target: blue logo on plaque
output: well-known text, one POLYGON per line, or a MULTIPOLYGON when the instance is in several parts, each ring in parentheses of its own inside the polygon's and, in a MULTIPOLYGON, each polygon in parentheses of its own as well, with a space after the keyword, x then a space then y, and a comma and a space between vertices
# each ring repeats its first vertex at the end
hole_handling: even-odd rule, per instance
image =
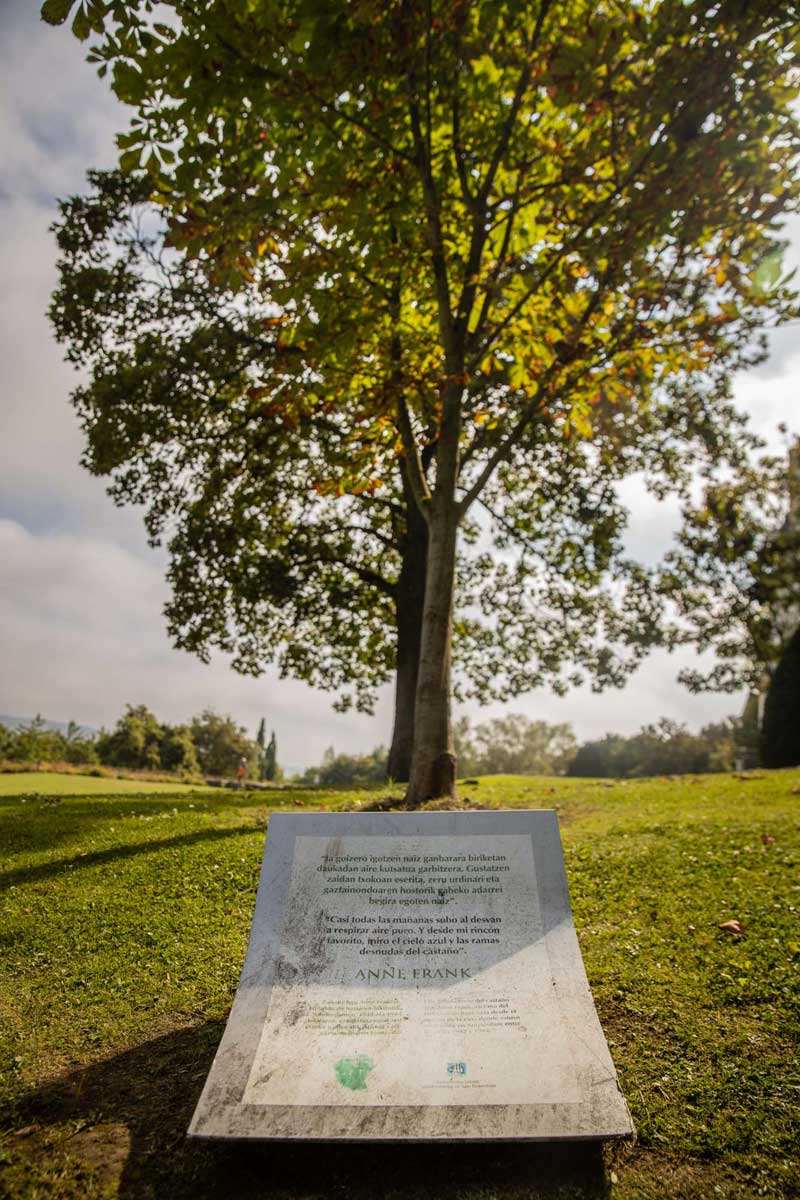
POLYGON ((447 1072, 449 1077, 460 1076, 466 1076, 467 1072, 467 1067, 465 1062, 447 1062, 447 1072))

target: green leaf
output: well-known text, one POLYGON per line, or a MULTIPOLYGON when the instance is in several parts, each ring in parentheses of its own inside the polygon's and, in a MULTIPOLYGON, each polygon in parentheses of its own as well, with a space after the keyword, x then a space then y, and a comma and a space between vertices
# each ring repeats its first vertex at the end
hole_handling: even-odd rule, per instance
POLYGON ((141 154, 140 149, 133 149, 125 152, 120 158, 120 167, 125 172, 129 172, 138 168, 140 162, 141 154))
POLYGON ((45 0, 41 8, 40 13, 43 20, 47 23, 53 25, 60 25, 66 22, 75 0, 45 0))
POLYGON ((80 5, 76 11, 72 26, 72 33, 81 41, 86 41, 91 32, 91 25, 88 17, 83 7, 80 5))
POLYGON ((118 148, 122 150, 129 149, 134 146, 142 143, 144 139, 144 134, 142 130, 136 129, 124 133, 118 134, 115 140, 118 148))
POLYGON ((126 62, 117 62, 113 68, 114 90, 120 100, 133 105, 137 104, 143 99, 145 91, 145 81, 140 71, 126 62))
POLYGON ((764 257, 752 275, 752 282, 755 292, 762 295, 770 292, 778 285, 781 275, 783 252, 779 247, 764 257))

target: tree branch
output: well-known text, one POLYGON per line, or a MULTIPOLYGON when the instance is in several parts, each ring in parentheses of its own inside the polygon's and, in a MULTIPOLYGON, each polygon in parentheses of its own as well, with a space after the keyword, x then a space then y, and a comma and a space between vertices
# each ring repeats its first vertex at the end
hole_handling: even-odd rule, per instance
POLYGON ((534 395, 508 436, 498 447, 489 459, 473 484, 458 503, 459 520, 463 519, 473 502, 477 499, 496 468, 502 462, 507 460, 520 435, 536 415, 540 407, 540 399, 544 386, 544 379, 538 386, 534 395))
POLYGON ((397 422, 403 445, 409 485, 420 512, 427 523, 430 519, 430 511, 431 497, 407 406, 404 398, 401 394, 397 399, 397 422))
MULTIPOLYGON (((353 126, 393 155, 410 163, 414 160, 389 140, 374 130, 365 122, 339 108, 329 99, 321 96, 313 87, 312 77, 305 74, 300 82, 295 84, 295 76, 293 72, 290 77, 294 92, 304 98, 310 97, 316 101, 319 106, 318 117, 330 132, 335 133, 335 127, 319 116, 328 107, 336 117, 353 126)), ((273 83, 285 85, 288 81, 286 76, 270 69, 261 63, 255 62, 236 46, 225 38, 215 28, 214 36, 220 46, 249 67, 257 74, 273 83)), ((240 30, 244 37, 248 39, 248 30, 240 30)), ((192 14, 197 18, 197 12, 192 14)))
POLYGON ((416 164, 422 186, 425 205, 429 245, 432 259, 440 329, 448 369, 454 366, 454 347, 453 327, 446 259, 441 224, 440 204, 421 126, 419 111, 415 97, 415 82, 412 75, 407 80, 409 99, 409 115, 416 155, 416 164))
POLYGON ((492 189, 497 171, 508 146, 521 104, 530 81, 532 70, 531 59, 543 27, 552 0, 541 0, 539 11, 532 35, 526 51, 526 60, 518 80, 512 103, 502 129, 484 181, 478 193, 478 201, 484 205, 492 189))
POLYGON ((488 235, 487 222, 487 203, 501 162, 507 150, 532 73, 532 56, 552 0, 541 0, 539 11, 531 38, 526 49, 525 63, 519 76, 508 115, 503 123, 495 150, 484 180, 475 199, 471 241, 464 274, 464 281, 459 301, 456 321, 457 335, 460 342, 464 341, 477 289, 477 279, 481 260, 488 235))

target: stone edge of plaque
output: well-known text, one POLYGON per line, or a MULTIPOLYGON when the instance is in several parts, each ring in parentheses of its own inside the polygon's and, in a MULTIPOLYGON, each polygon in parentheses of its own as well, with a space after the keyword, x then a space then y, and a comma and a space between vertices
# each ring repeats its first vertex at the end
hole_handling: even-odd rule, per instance
POLYGON ((556 811, 549 809, 526 810, 448 811, 429 813, 275 813, 270 818, 247 954, 228 1022, 199 1099, 187 1134, 191 1140, 241 1142, 304 1141, 401 1142, 570 1141, 615 1139, 633 1136, 634 1128, 596 1012, 573 923, 556 811), (350 836, 451 836, 486 833, 523 833, 531 835, 554 980, 563 997, 562 1015, 583 1052, 584 1101, 566 1104, 438 1106, 243 1106, 240 1102, 266 1014, 271 987, 263 982, 278 949, 296 835, 341 836, 345 825, 350 836))

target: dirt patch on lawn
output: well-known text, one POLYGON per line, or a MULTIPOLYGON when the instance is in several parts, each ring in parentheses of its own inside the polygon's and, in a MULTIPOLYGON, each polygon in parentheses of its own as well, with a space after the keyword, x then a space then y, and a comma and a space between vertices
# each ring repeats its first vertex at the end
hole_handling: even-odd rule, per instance
POLYGON ((462 811, 487 810, 490 806, 465 796, 455 798, 447 797, 429 802, 421 807, 410 804, 402 797, 389 796, 377 799, 366 804, 356 804, 349 806, 345 811, 374 812, 405 811, 423 812, 438 811, 462 811))

